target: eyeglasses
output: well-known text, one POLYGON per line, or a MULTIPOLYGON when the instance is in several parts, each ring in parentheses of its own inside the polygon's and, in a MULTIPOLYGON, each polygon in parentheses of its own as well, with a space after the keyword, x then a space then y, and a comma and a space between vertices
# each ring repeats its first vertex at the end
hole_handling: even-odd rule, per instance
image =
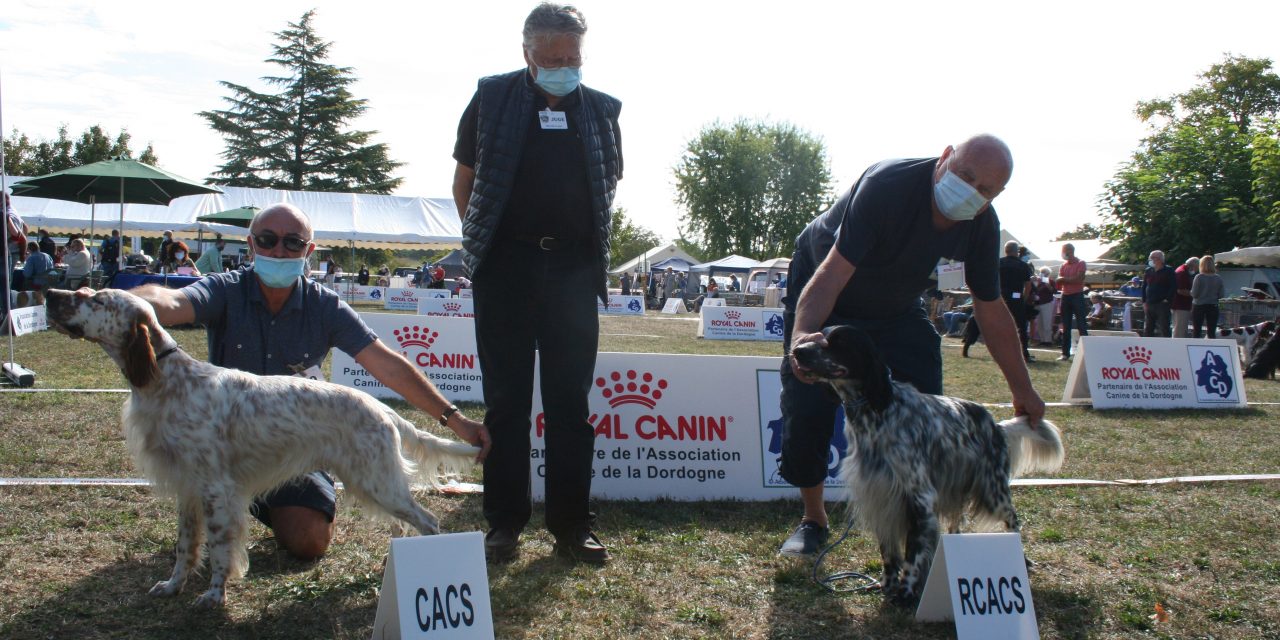
POLYGON ((285 249, 292 252, 299 252, 305 249, 311 241, 296 235, 287 235, 282 238, 272 232, 264 232, 252 236, 255 242, 256 248, 263 250, 271 250, 279 243, 283 242, 285 249))
POLYGON ((529 54, 535 64, 544 69, 556 69, 564 67, 579 68, 583 65, 585 59, 582 55, 556 58, 543 58, 533 51, 529 49, 529 54))

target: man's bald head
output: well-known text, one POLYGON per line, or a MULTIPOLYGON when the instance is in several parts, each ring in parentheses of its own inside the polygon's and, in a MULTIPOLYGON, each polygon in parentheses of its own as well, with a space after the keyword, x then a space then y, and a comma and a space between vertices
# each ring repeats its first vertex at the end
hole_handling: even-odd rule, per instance
POLYGON ((988 200, 993 199, 1003 191, 1011 176, 1013 165, 1011 152, 1006 144, 998 138, 989 134, 979 134, 968 139, 955 148, 951 158, 951 170, 971 184, 988 200))
POLYGON ((249 243, 255 255, 262 255, 274 258, 295 258, 301 256, 309 256, 314 249, 313 234, 309 218, 296 206, 286 203, 277 203, 260 210, 254 217, 250 225, 249 243), (258 238, 263 238, 264 244, 258 242, 258 238))
MULTIPOLYGON (((254 216, 249 228, 251 234, 255 234, 282 225, 286 225, 290 228, 290 232, 295 233, 307 239, 312 238, 312 230, 309 217, 297 207, 288 203, 277 203, 262 209, 254 216)), ((277 230, 278 235, 283 235, 277 230)))

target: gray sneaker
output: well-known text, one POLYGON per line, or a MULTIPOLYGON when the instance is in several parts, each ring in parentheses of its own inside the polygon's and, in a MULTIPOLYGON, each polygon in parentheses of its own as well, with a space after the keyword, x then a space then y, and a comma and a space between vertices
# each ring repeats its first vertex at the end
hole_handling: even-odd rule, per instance
POLYGON ((810 521, 803 521, 797 529, 784 543, 780 549, 779 554, 783 556, 805 558, 815 556, 825 545, 829 536, 829 529, 810 521))

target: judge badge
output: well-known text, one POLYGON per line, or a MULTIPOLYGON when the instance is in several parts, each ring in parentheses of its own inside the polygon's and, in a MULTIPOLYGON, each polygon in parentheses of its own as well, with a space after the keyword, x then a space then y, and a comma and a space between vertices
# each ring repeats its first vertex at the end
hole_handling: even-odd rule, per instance
POLYGON ((562 111, 553 111, 549 109, 538 112, 540 124, 543 130, 567 130, 567 122, 566 113, 562 111))

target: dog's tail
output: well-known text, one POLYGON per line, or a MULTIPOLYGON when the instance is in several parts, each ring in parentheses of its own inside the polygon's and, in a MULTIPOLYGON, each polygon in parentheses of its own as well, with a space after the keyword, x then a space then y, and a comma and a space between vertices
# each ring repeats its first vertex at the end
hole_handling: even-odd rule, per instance
POLYGON ((457 476, 461 471, 470 467, 480 449, 467 443, 454 441, 417 429, 415 425, 392 411, 388 411, 400 434, 402 450, 417 466, 416 475, 435 488, 441 487, 441 477, 457 476))
POLYGON ((1032 427, 1025 415, 998 423, 1004 432, 1008 444, 1010 477, 1019 477, 1032 472, 1054 472, 1062 465, 1065 454, 1060 431, 1057 427, 1047 420, 1041 420, 1039 425, 1032 427))

